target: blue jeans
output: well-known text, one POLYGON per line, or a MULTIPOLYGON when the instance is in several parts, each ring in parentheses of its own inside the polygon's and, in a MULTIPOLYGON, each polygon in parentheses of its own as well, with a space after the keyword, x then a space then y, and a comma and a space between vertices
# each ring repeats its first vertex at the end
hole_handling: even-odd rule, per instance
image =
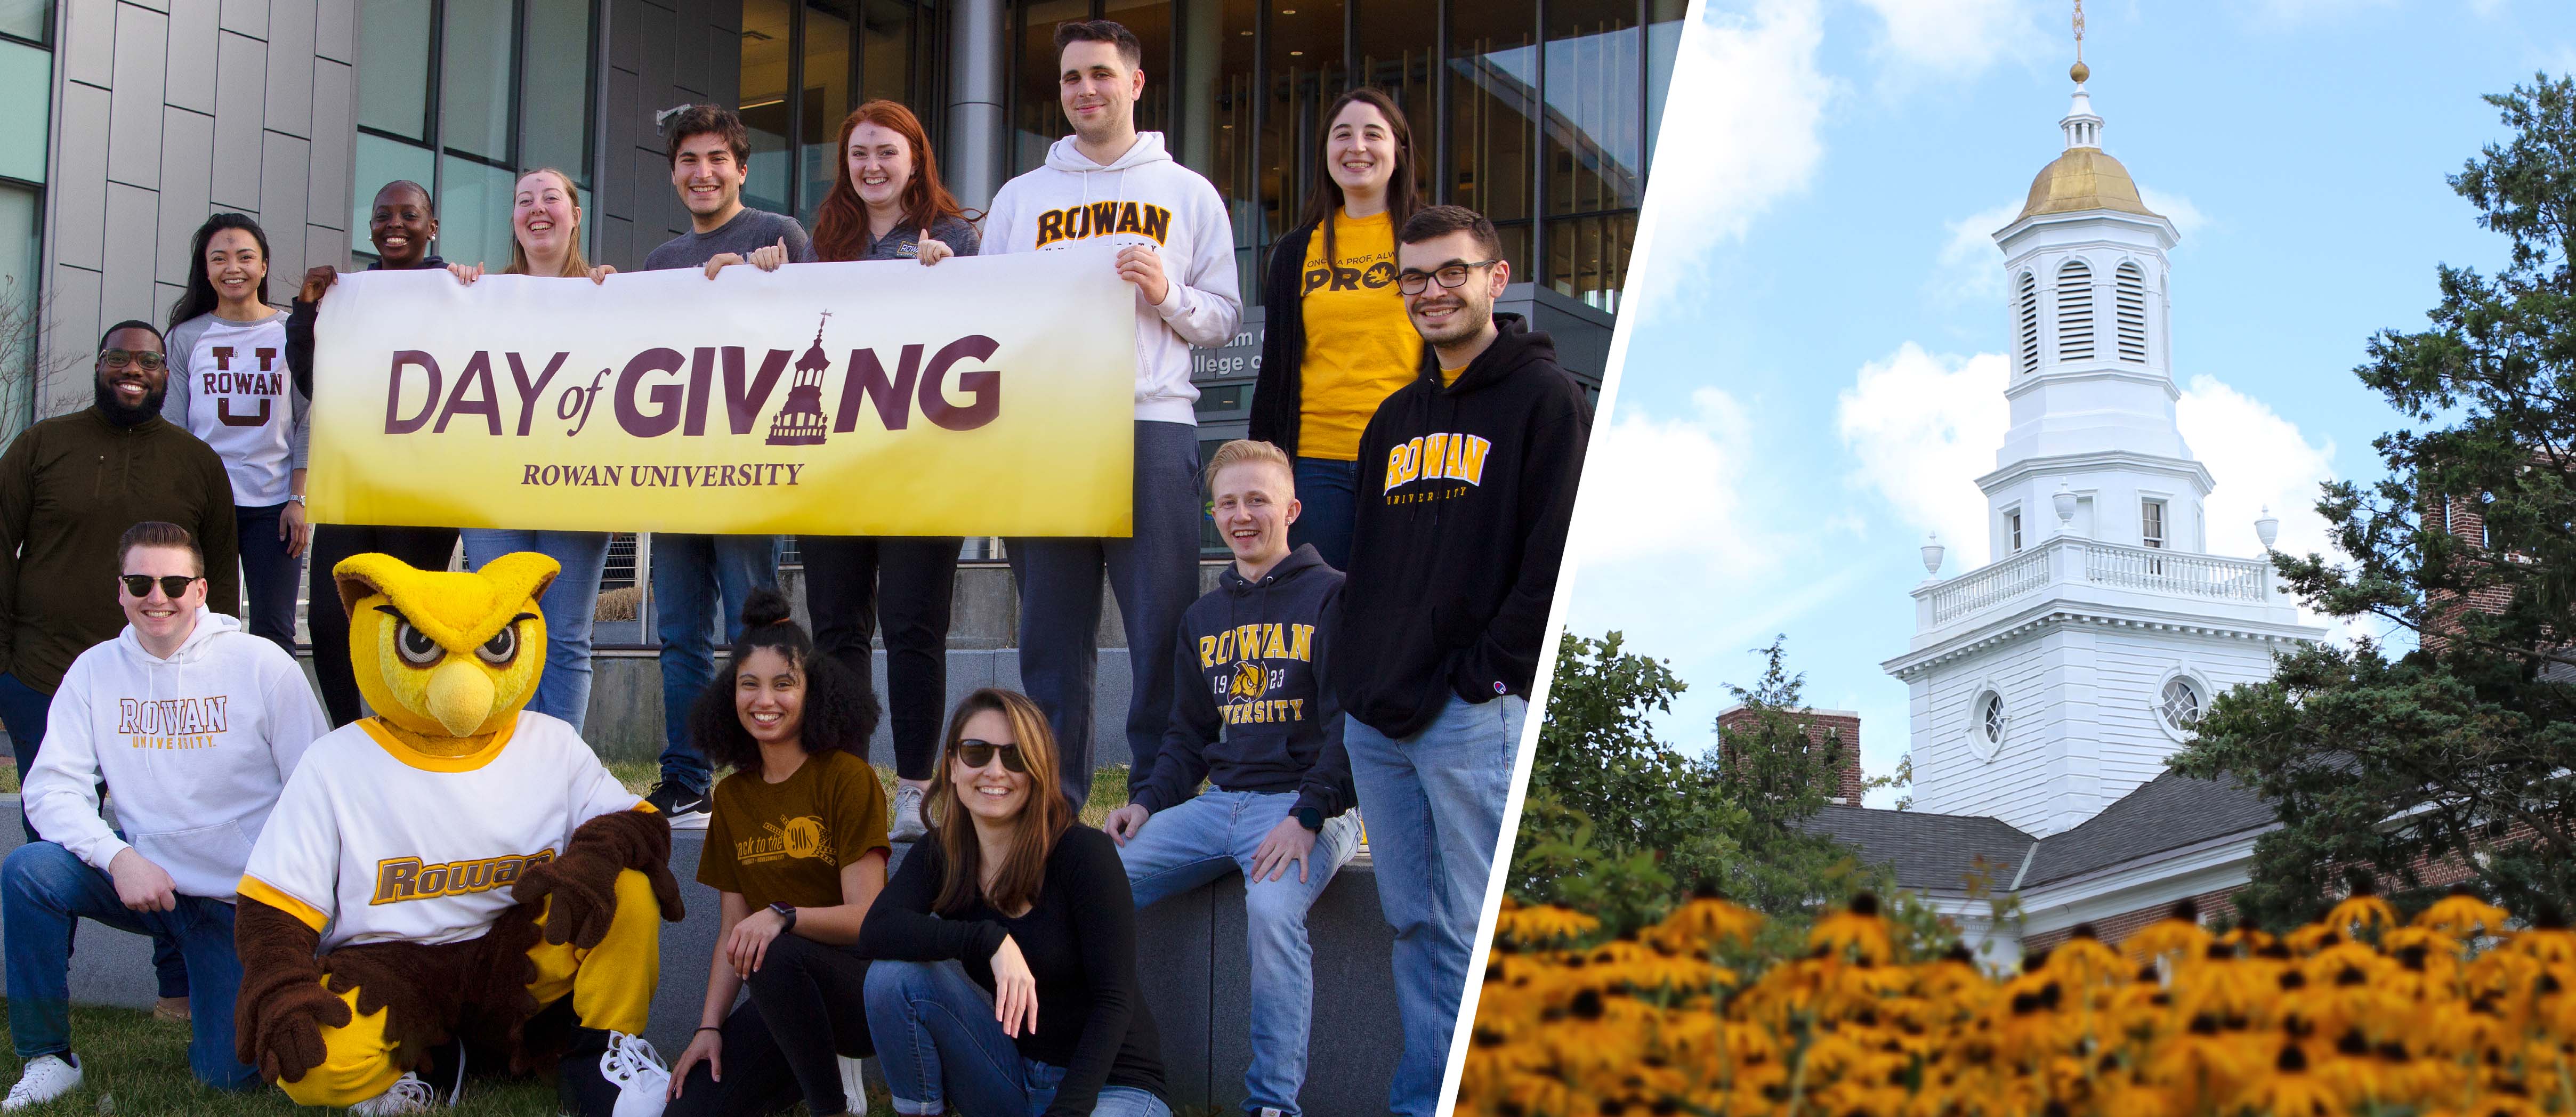
POLYGON ((303 576, 304 555, 287 555, 288 542, 278 537, 284 503, 262 507, 235 507, 244 607, 242 616, 249 633, 272 640, 292 656, 296 653, 295 626, 295 598, 303 576))
POLYGON ((1189 424, 1141 420, 1134 424, 1132 535, 1127 538, 1030 538, 1009 540, 1009 560, 1021 602, 1019 664, 1023 689, 1046 712, 1057 739, 1063 789, 1078 811, 1088 798, 1093 771, 1093 700, 1103 574, 1115 593, 1128 646, 1132 685, 1126 727, 1132 772, 1149 773, 1168 723, 1174 692, 1174 643, 1182 612, 1198 597, 1198 554, 1205 513, 1201 503, 1197 428, 1189 424))
POLYGON ((1344 735, 1360 807, 1368 821, 1374 869, 1384 916, 1395 932, 1393 971, 1405 1045, 1390 1090, 1390 1109, 1410 1117, 1430 1117, 1437 1104, 1505 808, 1526 711, 1526 700, 1510 695, 1474 704, 1453 696, 1432 723, 1412 738, 1392 739, 1351 716, 1344 735))
POLYGON ((1294 459, 1295 494, 1302 507, 1298 519, 1290 525, 1289 542, 1291 547, 1314 544, 1321 558, 1336 570, 1347 570, 1355 527, 1357 466, 1355 462, 1301 457, 1294 459))
POLYGON ((34 842, 12 851, 0 865, 0 939, 4 939, 9 1023, 15 1051, 21 1059, 70 1051, 68 976, 72 928, 83 917, 122 930, 176 941, 188 969, 192 1033, 188 1059, 196 1078, 217 1088, 247 1090, 261 1084, 256 1069, 235 1060, 234 1012, 243 973, 234 947, 234 907, 215 899, 181 895, 171 912, 133 912, 122 905, 111 880, 54 842, 34 842))
MULTIPOLYGON (((880 960, 870 963, 864 993, 870 1033, 897 1113, 909 1115, 956 1113, 969 1117, 1037 1117, 1051 1104, 1065 1069, 1023 1057, 995 1019, 989 995, 955 964, 880 960)), ((1150 1092, 1126 1086, 1103 1085, 1091 1117, 1171 1117, 1167 1102, 1150 1092)))
POLYGON ((1294 1115, 1306 1068, 1313 997, 1312 954, 1306 919, 1310 906, 1357 849, 1358 825, 1348 813, 1325 821, 1307 863, 1303 882, 1293 865, 1275 880, 1253 880, 1254 856, 1264 838, 1290 814, 1297 794, 1212 790, 1153 815, 1119 851, 1139 910, 1238 870, 1245 876, 1251 1014, 1249 1025, 1251 1056, 1245 1079, 1247 1112, 1269 1107, 1294 1115))
POLYGON ((610 544, 610 533, 542 530, 464 529, 462 535, 467 569, 478 570, 503 554, 534 551, 556 559, 563 569, 538 600, 547 631, 548 657, 536 692, 526 708, 562 719, 579 732, 585 720, 593 678, 592 635, 601 578, 610 544))
POLYGON ((776 536, 656 534, 651 537, 651 586, 659 638, 666 739, 660 762, 663 777, 704 795, 711 781, 711 766, 689 738, 688 711, 714 678, 713 651, 719 639, 728 646, 740 634, 744 604, 754 589, 777 588, 778 540, 776 536))
MULTIPOLYGON (((0 673, 0 724, 7 728, 22 789, 46 733, 52 696, 36 691, 12 674, 0 673)), ((189 995, 188 971, 178 945, 171 937, 155 934, 154 939, 154 961, 159 997, 184 997, 189 995)), ((22 799, 21 827, 29 844, 42 840, 24 812, 22 799)))

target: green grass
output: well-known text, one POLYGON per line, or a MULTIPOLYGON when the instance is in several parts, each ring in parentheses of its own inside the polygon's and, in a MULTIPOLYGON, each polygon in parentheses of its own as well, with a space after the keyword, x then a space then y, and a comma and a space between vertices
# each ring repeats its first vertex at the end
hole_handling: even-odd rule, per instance
MULTIPOLYGON (((145 1012, 93 1007, 73 1008, 73 1048, 83 1062, 83 1086, 55 1102, 20 1112, 36 1117, 158 1117, 162 1115, 200 1115, 319 1114, 333 1111, 296 1107, 275 1087, 262 1087, 246 1093, 219 1092, 198 1084, 188 1070, 186 1048, 191 1032, 186 1024, 157 1020, 145 1012)), ((558 1112, 555 1086, 550 1076, 515 1079, 469 1077, 462 1105, 446 1111, 464 1117, 551 1117, 558 1112)), ((23 1063, 15 1055, 0 1050, 0 1078, 14 1084, 23 1063)), ((872 1098, 870 1117, 885 1117, 893 1112, 881 1096, 872 1098)), ((801 1105, 789 1112, 807 1114, 801 1105)))

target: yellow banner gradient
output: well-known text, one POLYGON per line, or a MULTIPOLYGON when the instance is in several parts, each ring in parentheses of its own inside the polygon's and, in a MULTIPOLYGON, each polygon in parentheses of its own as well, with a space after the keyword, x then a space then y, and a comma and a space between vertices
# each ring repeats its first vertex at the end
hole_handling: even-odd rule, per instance
POLYGON ((317 322, 308 495, 314 520, 329 523, 730 534, 1125 536, 1131 533, 1135 294, 1114 272, 1115 245, 993 257, 791 265, 770 274, 739 264, 709 280, 697 269, 617 274, 604 281, 488 275, 468 287, 443 270, 344 273, 323 302, 317 322))

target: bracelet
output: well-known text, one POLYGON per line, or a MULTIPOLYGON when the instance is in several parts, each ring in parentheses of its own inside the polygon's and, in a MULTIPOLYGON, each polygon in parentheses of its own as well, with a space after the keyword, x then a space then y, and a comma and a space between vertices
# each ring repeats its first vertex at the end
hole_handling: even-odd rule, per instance
POLYGON ((721 1026, 700 1026, 694 1031, 699 1032, 709 1031, 712 1030, 721 1032, 721 1026))

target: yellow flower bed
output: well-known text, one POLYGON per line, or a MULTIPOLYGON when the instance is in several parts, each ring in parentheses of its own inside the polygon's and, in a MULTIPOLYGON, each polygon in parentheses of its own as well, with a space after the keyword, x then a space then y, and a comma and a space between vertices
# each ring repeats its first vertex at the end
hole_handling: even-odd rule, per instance
POLYGON ((2508 928, 2506 913, 2465 894, 2442 899, 2407 924, 2379 897, 2362 893, 2336 906, 2325 920, 2280 937, 2245 929, 2213 937, 2182 909, 2112 948, 2082 933, 2005 979, 1984 973, 1963 950, 1932 959, 1901 959, 1891 927, 1868 896, 1816 923, 1798 959, 1749 959, 1745 945, 1763 917, 1719 899, 1700 897, 1634 937, 1579 949, 1551 947, 1598 931, 1591 918, 1563 909, 1506 903, 1483 987, 1457 1112, 1515 1117, 1627 1114, 2003 1115, 2348 1114, 2478 1117, 2576 1113, 2576 934, 2562 927, 2508 928))

